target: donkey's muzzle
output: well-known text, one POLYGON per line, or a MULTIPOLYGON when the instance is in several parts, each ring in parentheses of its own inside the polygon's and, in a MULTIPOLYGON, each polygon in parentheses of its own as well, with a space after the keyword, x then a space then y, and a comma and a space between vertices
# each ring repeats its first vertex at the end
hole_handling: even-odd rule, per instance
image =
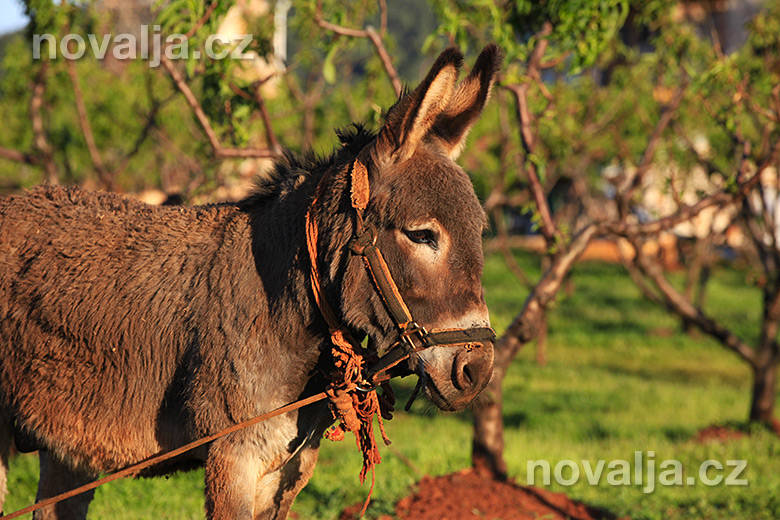
POLYGON ((442 410, 451 411, 461 410, 470 404, 473 400, 485 387, 492 377, 494 353, 492 340, 484 339, 478 341, 438 346, 423 351, 419 354, 426 377, 426 393, 433 403, 442 410))

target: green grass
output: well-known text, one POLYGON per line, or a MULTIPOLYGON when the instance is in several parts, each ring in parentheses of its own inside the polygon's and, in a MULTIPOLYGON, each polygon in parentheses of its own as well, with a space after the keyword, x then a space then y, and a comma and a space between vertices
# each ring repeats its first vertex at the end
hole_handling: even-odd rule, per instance
MULTIPOLYGON (((662 309, 645 301, 619 267, 595 263, 578 264, 573 277, 574 290, 571 296, 561 296, 551 312, 547 366, 539 367, 534 361, 533 344, 524 347, 505 379, 506 459, 512 476, 525 483, 527 460, 548 460, 553 467, 560 460, 633 460, 635 451, 655 451, 655 460, 678 459, 683 463, 687 476, 695 473, 702 460, 747 459, 747 487, 714 486, 659 487, 645 495, 639 486, 608 486, 602 476, 601 485, 589 486, 584 478, 571 488, 553 484, 551 489, 635 519, 729 518, 768 519, 780 517, 780 440, 757 428, 750 436, 726 443, 700 444, 690 441, 700 428, 713 424, 742 424, 748 414, 750 374, 746 366, 708 337, 680 334, 679 322, 662 309)), ((410 413, 399 412, 386 427, 394 445, 382 449, 383 461, 376 469, 376 483, 369 518, 392 512, 394 502, 407 493, 422 474, 445 474, 469 465, 471 425, 469 413, 444 414, 419 400, 410 413), (413 467, 403 461, 399 454, 411 461, 413 467)), ((151 518, 187 519, 203 517, 202 470, 163 479, 120 481, 99 489, 90 510, 90 518, 134 519, 151 518)), ((334 519, 345 506, 364 500, 369 485, 360 486, 357 477, 361 459, 350 436, 341 443, 324 442, 314 477, 293 506, 300 518, 334 519)), ((760 297, 757 290, 746 287, 743 272, 720 269, 710 284, 707 309, 748 340, 756 338, 760 297)), ((527 292, 507 271, 500 257, 487 258, 484 284, 494 326, 500 333, 517 313, 527 292)), ((25 506, 33 500, 38 463, 30 456, 18 456, 12 463, 6 512, 25 506)), ((538 276, 537 259, 519 254, 518 259, 531 275, 538 276)), ((410 393, 412 381, 403 381, 399 386, 400 402, 410 393)))

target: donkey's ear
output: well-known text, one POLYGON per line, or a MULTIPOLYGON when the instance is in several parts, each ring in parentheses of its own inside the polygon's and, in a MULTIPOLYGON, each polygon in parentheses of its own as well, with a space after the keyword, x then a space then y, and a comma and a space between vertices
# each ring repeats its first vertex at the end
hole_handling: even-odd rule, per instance
POLYGON ((452 98, 459 70, 463 61, 462 53, 453 48, 449 48, 438 57, 423 82, 412 92, 403 96, 389 111, 384 125, 379 134, 376 150, 380 160, 384 162, 400 162, 411 156, 436 122, 438 117, 446 108, 452 98))
POLYGON ((457 158, 463 148, 467 134, 480 115, 486 103, 496 76, 502 61, 501 52, 496 45, 492 44, 485 47, 480 54, 470 74, 461 82, 446 108, 439 114, 433 127, 431 133, 440 139, 442 145, 452 159, 457 158))

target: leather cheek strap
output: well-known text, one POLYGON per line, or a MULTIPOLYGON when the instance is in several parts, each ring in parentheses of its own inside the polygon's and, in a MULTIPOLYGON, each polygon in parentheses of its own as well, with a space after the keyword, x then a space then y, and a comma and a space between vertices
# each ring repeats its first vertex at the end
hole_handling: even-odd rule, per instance
POLYGON ((410 357, 412 353, 436 346, 456 346, 495 341, 496 335, 491 327, 478 327, 466 329, 446 329, 429 331, 415 322, 394 281, 380 250, 376 245, 376 236, 371 228, 364 227, 359 234, 350 244, 351 251, 362 257, 366 268, 377 292, 380 296, 386 309, 399 331, 400 338, 388 352, 369 368, 366 375, 369 380, 379 373, 384 372, 410 357))
POLYGON ((361 256, 377 292, 380 296, 386 309, 401 333, 407 330, 413 320, 411 314, 402 297, 391 275, 388 267, 379 249, 375 244, 376 236, 371 228, 366 228, 350 245, 351 252, 361 256))

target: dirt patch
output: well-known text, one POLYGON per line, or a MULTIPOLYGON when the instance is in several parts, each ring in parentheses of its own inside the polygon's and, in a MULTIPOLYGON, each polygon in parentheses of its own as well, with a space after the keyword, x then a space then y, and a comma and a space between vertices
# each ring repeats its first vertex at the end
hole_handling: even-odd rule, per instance
MULTIPOLYGON (((570 499, 565 494, 552 492, 529 486, 520 486, 512 481, 500 482, 480 477, 470 469, 439 477, 424 477, 417 485, 416 492, 398 501, 395 508, 397 518, 405 520, 471 520, 475 519, 494 520, 509 520, 564 519, 581 520, 616 519, 615 515, 570 499)), ((339 520, 353 520, 363 504, 357 504, 346 509, 339 520)), ((381 520, 390 518, 384 515, 381 520)))
POLYGON ((747 435, 745 432, 726 426, 720 425, 712 425, 699 430, 694 438, 694 441, 699 443, 722 442, 726 442, 732 440, 741 438, 747 435))

